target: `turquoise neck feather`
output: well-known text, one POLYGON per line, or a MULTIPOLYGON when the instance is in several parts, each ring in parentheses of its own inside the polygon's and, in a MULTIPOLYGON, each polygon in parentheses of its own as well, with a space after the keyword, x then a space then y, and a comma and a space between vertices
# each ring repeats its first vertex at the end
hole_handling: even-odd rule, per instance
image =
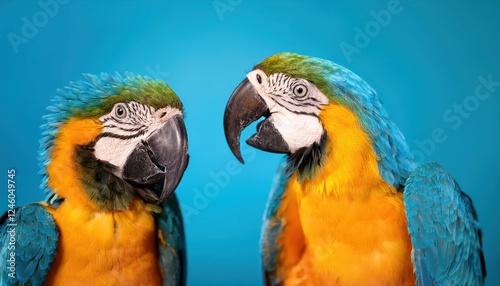
MULTIPOLYGON (((256 67, 262 70, 268 75, 277 72, 285 73, 295 78, 303 78, 315 84, 321 92, 331 100, 348 108, 356 114, 362 126, 369 136, 373 143, 373 148, 378 157, 378 166, 380 174, 384 180, 398 188, 403 187, 407 177, 415 167, 411 153, 403 135, 388 115, 376 93, 364 80, 346 68, 327 60, 289 53, 281 53, 268 58, 256 67)), ((308 164, 301 172, 304 178, 313 174, 318 165, 308 164)), ((310 162, 322 163, 317 158, 322 156, 314 155, 310 162)))

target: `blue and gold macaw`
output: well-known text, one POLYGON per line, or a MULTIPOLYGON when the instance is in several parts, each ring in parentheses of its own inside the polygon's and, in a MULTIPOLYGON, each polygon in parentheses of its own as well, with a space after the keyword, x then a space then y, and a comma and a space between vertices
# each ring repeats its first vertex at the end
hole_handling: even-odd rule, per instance
POLYGON ((471 199, 461 191, 456 181, 443 167, 433 162, 415 166, 406 141, 383 107, 375 91, 363 80, 348 69, 326 60, 289 53, 281 53, 266 59, 247 74, 246 78, 236 89, 229 100, 224 114, 224 124, 227 141, 235 156, 243 162, 239 147, 240 132, 252 122, 264 115, 265 119, 257 125, 257 133, 247 140, 248 145, 267 151, 286 154, 286 159, 281 165, 272 188, 266 212, 262 238, 262 259, 266 285, 416 285, 482 285, 486 274, 481 244, 481 231, 471 199))
POLYGON ((187 138, 181 101, 168 85, 162 82, 131 74, 113 76, 106 74, 96 76, 86 74, 86 81, 79 81, 61 90, 49 109, 39 155, 43 180, 41 186, 48 196, 45 202, 27 204, 4 215, 0 221, 2 247, 0 251, 0 264, 5 266, 13 251, 15 255, 15 273, 1 270, 0 285, 185 285, 186 265, 185 242, 182 218, 177 199, 173 193, 179 183, 188 163, 187 138), (7 246, 12 228, 15 233, 15 249, 11 250, 7 246))

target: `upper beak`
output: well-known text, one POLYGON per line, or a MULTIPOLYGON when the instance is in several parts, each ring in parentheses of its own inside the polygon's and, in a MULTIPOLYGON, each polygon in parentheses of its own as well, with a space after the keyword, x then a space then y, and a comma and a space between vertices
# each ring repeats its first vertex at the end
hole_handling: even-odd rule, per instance
MULTIPOLYGON (((230 148, 239 161, 245 163, 241 155, 239 139, 240 139, 241 131, 253 122, 263 116, 270 117, 270 111, 266 103, 247 78, 240 83, 231 96, 226 107, 224 117, 224 127, 226 139, 230 148)), ((266 151, 284 153, 289 151, 288 145, 283 139, 273 123, 267 120, 258 125, 258 133, 247 140, 247 144, 266 151)))
POLYGON ((138 193, 146 200, 158 203, 162 202, 172 194, 178 185, 183 175, 189 161, 187 133, 182 117, 177 115, 168 120, 164 125, 136 146, 135 150, 130 154, 124 166, 122 175, 125 180, 137 186, 138 193))

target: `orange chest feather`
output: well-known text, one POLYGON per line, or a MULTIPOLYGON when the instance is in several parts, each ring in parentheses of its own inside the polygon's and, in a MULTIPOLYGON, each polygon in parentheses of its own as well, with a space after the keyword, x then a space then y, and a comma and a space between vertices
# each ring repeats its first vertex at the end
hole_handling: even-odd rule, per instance
POLYGON ((57 209, 48 208, 55 220, 60 232, 58 244, 58 251, 46 282, 47 285, 95 285, 161 285, 161 278, 156 243, 156 231, 154 219, 150 213, 142 208, 139 203, 134 203, 127 211, 102 212, 88 211, 84 209, 72 207, 69 203, 65 202, 57 209))
MULTIPOLYGON (((296 199, 296 212, 299 216, 294 218, 293 211, 289 209, 283 213, 285 220, 292 219, 299 220, 301 226, 293 230, 292 224, 286 226, 280 241, 285 241, 283 236, 288 235, 287 243, 303 236, 304 249, 295 269, 303 269, 307 273, 309 285, 335 285, 334 280, 343 285, 415 285, 415 279, 411 257, 412 246, 408 232, 404 207, 401 194, 375 194, 363 200, 341 199, 318 194, 310 194, 306 196, 296 195, 293 190, 288 190, 286 199, 296 199), (300 236, 294 233, 297 229, 302 231, 300 236)), ((283 265, 288 264, 287 259, 295 259, 293 255, 286 254, 281 256, 283 265)), ((288 207, 294 205, 287 202, 288 207)))
POLYGON ((411 242, 408 232, 401 195, 377 195, 362 201, 351 201, 347 199, 332 200, 316 195, 310 195, 301 199, 298 203, 299 213, 306 242, 306 250, 312 269, 316 269, 316 278, 320 281, 343 281, 343 284, 352 285, 366 284, 370 281, 392 285, 403 285, 407 283, 414 286, 413 268, 411 262, 411 242))
POLYGON ((313 177, 299 183, 296 175, 292 176, 287 185, 278 214, 284 218, 285 224, 281 236, 277 241, 288 250, 299 250, 302 255, 298 259, 296 254, 279 256, 281 265, 299 265, 293 269, 305 269, 313 285, 411 285, 415 285, 415 277, 411 260, 412 245, 408 231, 405 210, 401 193, 381 178, 378 168, 378 159, 372 147, 371 139, 360 125, 355 114, 343 106, 333 103, 323 108, 320 118, 329 137, 324 163, 313 177))

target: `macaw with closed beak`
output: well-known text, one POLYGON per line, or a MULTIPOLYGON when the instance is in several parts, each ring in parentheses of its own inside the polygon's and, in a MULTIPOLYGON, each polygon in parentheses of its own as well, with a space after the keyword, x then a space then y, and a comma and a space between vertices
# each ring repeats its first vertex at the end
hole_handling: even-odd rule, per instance
POLYGON ((70 86, 60 90, 46 118, 39 156, 43 180, 41 186, 48 196, 44 202, 28 204, 9 211, 0 219, 0 237, 2 244, 0 251, 0 264, 4 267, 14 252, 15 262, 14 272, 1 270, 0 285, 186 285, 186 263, 185 242, 182 218, 177 199, 173 193, 180 181, 188 163, 187 134, 183 119, 183 105, 174 92, 165 82, 131 74, 125 76, 102 74, 98 76, 86 74, 84 81, 72 82, 70 86), (15 234, 13 248, 7 247, 12 230, 15 234))

